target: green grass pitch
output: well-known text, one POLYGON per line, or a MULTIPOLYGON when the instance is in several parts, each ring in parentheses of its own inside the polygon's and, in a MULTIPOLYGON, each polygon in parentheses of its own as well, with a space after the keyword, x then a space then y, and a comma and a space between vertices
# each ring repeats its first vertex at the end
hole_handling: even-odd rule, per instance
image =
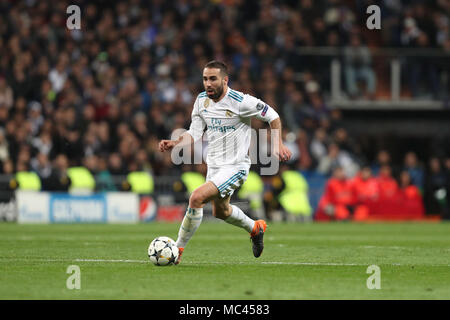
POLYGON ((270 223, 265 236, 265 250, 258 260, 253 257, 248 234, 241 229, 221 222, 204 221, 187 247, 181 265, 160 268, 151 264, 147 256, 147 247, 154 237, 165 235, 176 239, 179 224, 155 223, 132 225, 21 225, 6 223, 0 223, 0 299, 220 299, 446 299, 450 299, 450 223, 423 223, 363 224, 345 223, 323 224, 300 224, 270 223), (69 276, 66 272, 69 265, 79 265, 81 273, 81 289, 70 290, 65 286, 69 276), (365 273, 370 265, 379 265, 381 289, 368 289, 366 283, 371 274, 365 273))

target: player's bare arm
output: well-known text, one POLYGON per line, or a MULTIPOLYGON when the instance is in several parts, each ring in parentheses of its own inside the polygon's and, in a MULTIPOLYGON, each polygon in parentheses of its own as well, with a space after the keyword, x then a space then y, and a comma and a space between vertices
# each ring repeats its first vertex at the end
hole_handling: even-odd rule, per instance
POLYGON ((172 150, 175 146, 183 147, 189 145, 190 145, 194 142, 192 137, 189 133, 185 132, 176 140, 161 140, 159 144, 159 151, 161 152, 168 151, 172 150))
POLYGON ((281 161, 288 161, 291 157, 292 154, 290 150, 283 144, 282 137, 282 126, 280 118, 277 118, 270 122, 271 133, 276 139, 275 138, 275 143, 272 149, 276 157, 281 161))

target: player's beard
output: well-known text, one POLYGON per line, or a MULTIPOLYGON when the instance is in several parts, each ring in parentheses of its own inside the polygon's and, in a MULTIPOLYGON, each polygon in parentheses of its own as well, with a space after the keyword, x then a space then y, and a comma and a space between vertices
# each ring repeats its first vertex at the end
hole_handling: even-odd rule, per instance
POLYGON ((224 86, 222 84, 222 86, 216 89, 213 89, 214 93, 212 94, 208 94, 208 96, 210 99, 217 100, 222 94, 224 90, 224 86))

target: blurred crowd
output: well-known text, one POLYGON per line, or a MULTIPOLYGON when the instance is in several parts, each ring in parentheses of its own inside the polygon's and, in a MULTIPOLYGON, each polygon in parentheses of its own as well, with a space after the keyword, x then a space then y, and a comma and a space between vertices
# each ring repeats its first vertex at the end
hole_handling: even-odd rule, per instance
MULTIPOLYGON (((326 100, 329 89, 329 58, 299 55, 297 48, 304 46, 332 46, 353 49, 345 51, 346 84, 350 95, 358 95, 358 78, 366 81, 366 96, 374 96, 376 79, 367 47, 367 38, 365 30, 366 8, 373 1, 346 1, 340 0, 318 1, 229 0, 219 1, 184 0, 168 1, 64 1, 0 1, 0 172, 6 174, 32 169, 42 177, 63 173, 70 166, 83 165, 93 173, 125 174, 137 170, 147 170, 156 175, 179 174, 180 169, 172 164, 170 154, 157 152, 158 139, 168 139, 175 128, 188 128, 193 102, 202 89, 202 67, 211 59, 226 61, 230 70, 232 88, 259 97, 278 111, 286 127, 284 138, 295 154, 290 164, 297 169, 314 170, 329 176, 336 165, 342 166, 347 176, 355 176, 365 159, 358 144, 341 125, 342 113, 328 106, 326 100), (82 9, 81 30, 66 29, 67 6, 77 3, 82 9)), ((383 2, 383 39, 379 46, 435 47, 449 49, 448 24, 449 2, 440 0, 427 2, 391 0, 383 2)), ((430 160, 430 171, 449 169, 449 158, 430 160)), ((424 184, 423 173, 420 179, 412 175, 413 182, 424 184)), ((261 128, 265 125, 255 121, 254 127, 261 128)), ((417 70, 417 77, 428 70, 417 70)))
POLYGON ((422 219, 425 213, 441 215, 444 219, 450 219, 450 205, 447 194, 450 190, 450 157, 443 164, 438 157, 432 157, 426 166, 422 165, 414 152, 406 153, 403 164, 399 166, 392 163, 390 153, 382 149, 378 154, 375 162, 370 165, 365 163, 356 175, 349 177, 342 166, 336 165, 322 195, 315 218, 319 220, 345 220, 350 219, 362 221, 371 218, 410 219, 422 219))

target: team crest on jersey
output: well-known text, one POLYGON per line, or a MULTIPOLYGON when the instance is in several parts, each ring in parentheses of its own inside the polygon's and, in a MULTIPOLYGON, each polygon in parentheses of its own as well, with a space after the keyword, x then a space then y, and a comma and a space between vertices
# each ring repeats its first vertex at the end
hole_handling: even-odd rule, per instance
POLYGON ((228 117, 232 117, 233 116, 233 112, 232 112, 229 110, 226 111, 226 116, 228 117))
POLYGON ((207 97, 204 102, 204 106, 206 109, 209 105, 210 101, 207 97))

